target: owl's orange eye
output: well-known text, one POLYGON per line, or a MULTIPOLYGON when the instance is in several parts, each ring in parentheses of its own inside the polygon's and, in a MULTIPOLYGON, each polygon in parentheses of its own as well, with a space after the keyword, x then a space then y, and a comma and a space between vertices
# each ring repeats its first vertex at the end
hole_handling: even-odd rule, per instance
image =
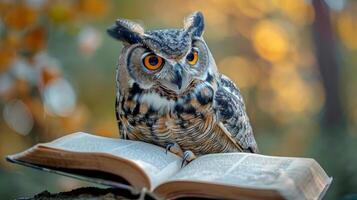
POLYGON ((143 65, 149 70, 153 70, 151 71, 158 70, 163 64, 163 59, 160 57, 154 54, 149 54, 145 56, 143 60, 143 65))
POLYGON ((192 50, 186 57, 187 62, 191 65, 195 65, 197 63, 198 59, 198 52, 194 49, 192 49, 192 50))

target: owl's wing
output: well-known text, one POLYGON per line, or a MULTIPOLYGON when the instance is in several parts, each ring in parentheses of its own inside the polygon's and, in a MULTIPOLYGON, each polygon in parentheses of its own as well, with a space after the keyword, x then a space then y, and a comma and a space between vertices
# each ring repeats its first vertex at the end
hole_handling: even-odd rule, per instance
POLYGON ((119 116, 120 114, 119 101, 120 101, 118 97, 118 95, 115 100, 115 113, 118 126, 120 137, 122 139, 128 139, 126 134, 123 128, 123 126, 119 116))
POLYGON ((221 129, 225 132, 227 136, 231 138, 233 142, 245 151, 254 153, 258 152, 257 146, 249 120, 248 116, 247 116, 244 102, 241 94, 239 90, 236 86, 227 76, 221 75, 220 82, 218 89, 215 95, 214 101, 214 106, 217 113, 220 124, 221 129))

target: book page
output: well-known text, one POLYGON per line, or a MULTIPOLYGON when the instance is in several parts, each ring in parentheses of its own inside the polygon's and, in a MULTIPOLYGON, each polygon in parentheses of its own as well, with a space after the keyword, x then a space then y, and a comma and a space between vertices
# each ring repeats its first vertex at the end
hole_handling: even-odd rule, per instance
MULTIPOLYGON (((272 189, 280 191, 282 195, 289 199, 317 199, 319 195, 325 187, 328 178, 326 174, 321 180, 317 177, 315 177, 317 173, 310 169, 310 164, 313 159, 277 157, 265 156, 256 154, 242 153, 226 153, 224 154, 213 154, 203 156, 193 161, 185 167, 169 180, 174 181, 179 180, 205 182, 249 188, 266 189, 272 189)), ((323 169, 315 169, 315 171, 322 170, 323 169)))
POLYGON ((151 180, 151 183, 154 187, 170 177, 178 171, 181 167, 181 158, 170 152, 166 152, 163 148, 147 143, 136 141, 108 138, 82 133, 76 133, 58 139, 50 143, 42 144, 42 146, 46 146, 51 148, 62 149, 67 151, 91 153, 92 152, 106 153, 133 161, 143 169, 147 173, 151 180))
POLYGON ((321 199, 328 188, 332 181, 332 178, 328 177, 326 173, 316 161, 312 159, 304 158, 305 159, 299 158, 301 159, 295 159, 292 165, 287 168, 287 173, 290 179, 292 179, 297 189, 301 193, 303 193, 306 199, 321 199))
POLYGON ((171 178, 171 180, 195 180, 200 181, 220 183, 232 185, 236 185, 241 186, 241 185, 258 187, 260 186, 265 187, 272 184, 273 180, 276 175, 272 173, 264 173, 264 171, 258 170, 253 166, 246 166, 245 164, 247 160, 249 163, 249 154, 241 153, 226 153, 224 154, 216 154, 206 155, 199 158, 193 161, 182 169, 181 171, 171 178))

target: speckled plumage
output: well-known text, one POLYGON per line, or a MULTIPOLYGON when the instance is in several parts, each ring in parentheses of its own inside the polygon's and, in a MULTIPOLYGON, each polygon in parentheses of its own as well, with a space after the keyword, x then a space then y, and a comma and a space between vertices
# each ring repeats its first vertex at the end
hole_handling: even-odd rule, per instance
POLYGON ((207 46, 202 37, 204 26, 202 13, 196 12, 186 19, 182 29, 171 29, 157 30, 144 32, 142 26, 127 20, 119 20, 107 31, 111 36, 124 42, 124 47, 120 56, 117 72, 117 83, 116 114, 120 131, 122 138, 134 140, 139 140, 159 145, 165 147, 171 143, 176 143, 184 150, 189 150, 198 155, 211 153, 240 151, 257 152, 257 147, 245 108, 244 101, 238 88, 229 78, 219 73, 213 58, 207 46), (159 70, 149 71, 143 67, 142 57, 149 52, 161 57, 165 62, 159 70), (190 66, 187 61, 187 56, 194 49, 198 54, 198 60, 196 64, 190 66))

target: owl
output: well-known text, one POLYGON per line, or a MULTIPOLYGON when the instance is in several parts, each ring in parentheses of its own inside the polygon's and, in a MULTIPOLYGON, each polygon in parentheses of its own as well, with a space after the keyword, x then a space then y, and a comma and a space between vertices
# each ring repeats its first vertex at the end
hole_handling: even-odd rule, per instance
POLYGON ((108 35, 122 42, 124 46, 119 57, 116 80, 117 88, 115 110, 120 133, 123 139, 138 140, 161 146, 182 157, 184 162, 190 162, 198 156, 211 153, 234 152, 247 152, 256 153, 258 149, 249 120, 241 93, 235 84, 226 76, 219 73, 213 57, 203 37, 204 27, 204 18, 201 12, 196 12, 185 18, 183 28, 175 29, 166 29, 145 31, 140 24, 124 19, 118 19, 115 24, 107 29, 108 35))

